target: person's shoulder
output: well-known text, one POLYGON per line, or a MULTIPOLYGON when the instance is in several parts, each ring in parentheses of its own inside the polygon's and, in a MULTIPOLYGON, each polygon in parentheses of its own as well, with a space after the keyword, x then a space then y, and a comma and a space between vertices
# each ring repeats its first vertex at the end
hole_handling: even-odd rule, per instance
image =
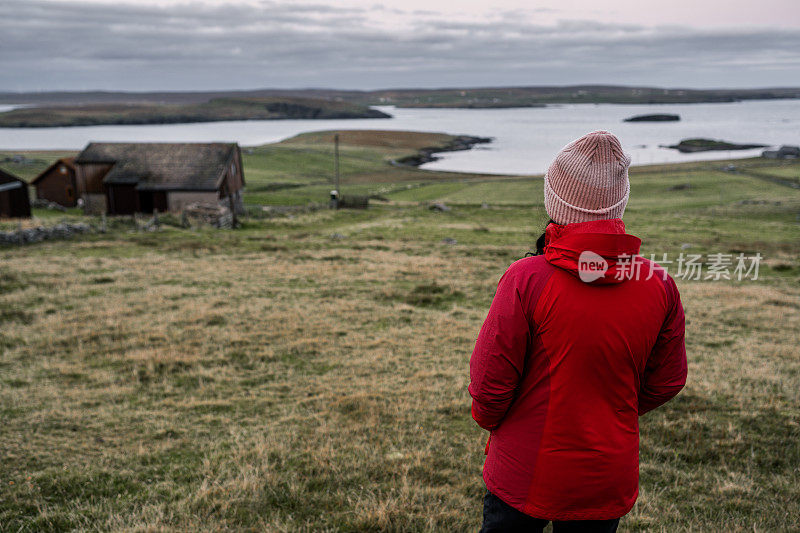
POLYGON ((544 255, 537 255, 524 257, 515 261, 507 268, 506 273, 513 275, 528 275, 548 270, 553 267, 545 259, 544 255))
POLYGON ((512 281, 519 285, 527 285, 528 283, 549 277, 549 274, 556 268, 547 261, 542 254, 537 256, 530 256, 522 258, 512 263, 507 269, 502 278, 508 282, 512 281))
POLYGON ((645 278, 661 284, 667 296, 671 299, 679 293, 677 286, 673 278, 669 274, 666 268, 654 261, 650 259, 640 256, 644 269, 640 274, 645 278))

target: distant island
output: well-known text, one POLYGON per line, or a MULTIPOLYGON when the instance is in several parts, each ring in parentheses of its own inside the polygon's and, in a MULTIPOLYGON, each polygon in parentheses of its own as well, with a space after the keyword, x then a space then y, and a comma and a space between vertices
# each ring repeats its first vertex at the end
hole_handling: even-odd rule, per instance
POLYGON ((763 148, 769 146, 764 144, 740 144, 723 141, 701 138, 693 138, 691 139, 685 139, 674 145, 666 146, 667 148, 676 149, 683 153, 689 153, 709 151, 747 150, 748 149, 763 148))
MULTIPOLYGON (((325 89, 266 89, 242 91, 129 92, 116 91, 0 93, 0 104, 13 104, 26 106, 0 114, 0 127, 34 127, 163 124, 241 120, 387 118, 391 116, 371 106, 390 105, 402 108, 460 108, 471 109, 488 108, 545 107, 549 105, 582 103, 643 104, 714 103, 761 99, 800 99, 800 88, 732 89, 699 90, 601 85, 577 85, 571 86, 417 89, 395 89, 368 91, 325 89)), ((625 120, 631 122, 678 120, 667 114, 635 116, 625 120)))
POLYGON ((148 92, 106 91, 0 93, 0 104, 57 105, 123 104, 182 105, 208 103, 216 99, 303 99, 322 100, 334 103, 349 103, 363 106, 392 105, 399 107, 431 107, 478 108, 539 107, 551 104, 586 103, 649 104, 714 103, 764 99, 800 99, 800 88, 718 89, 660 88, 656 87, 603 85, 572 85, 568 86, 543 86, 420 89, 386 89, 369 91, 326 89, 262 89, 242 91, 200 91, 148 92))
POLYGON ((135 125, 189 123, 240 120, 322 119, 391 118, 388 114, 361 104, 320 99, 275 97, 216 98, 200 103, 175 104, 139 103, 99 103, 80 105, 54 105, 18 108, 0 114, 0 127, 56 127, 110 125, 135 125))
POLYGON ((643 115, 637 115, 624 119, 624 122, 655 122, 676 121, 680 121, 680 116, 676 114, 645 114, 643 115))

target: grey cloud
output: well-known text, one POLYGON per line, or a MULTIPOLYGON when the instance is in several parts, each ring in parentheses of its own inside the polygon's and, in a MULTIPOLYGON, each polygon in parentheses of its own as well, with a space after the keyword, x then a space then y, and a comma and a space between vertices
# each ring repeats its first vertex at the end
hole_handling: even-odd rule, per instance
MULTIPOLYGON (((320 4, 299 6, 264 0, 255 7, 243 4, 209 5, 194 3, 157 7, 118 3, 88 4, 75 1, 13 0, 0 3, 0 67, 5 74, 0 81, 0 90, 117 89, 226 89, 255 87, 320 86, 359 88, 403 86, 558 84, 590 82, 698 86, 800 85, 800 30, 737 29, 733 30, 701 30, 679 27, 650 27, 571 20, 549 25, 535 24, 535 18, 519 12, 499 12, 493 21, 484 23, 447 20, 432 12, 407 13, 403 31, 376 28, 362 11, 320 4)), ((378 5, 373 9, 389 18, 401 15, 378 5)))

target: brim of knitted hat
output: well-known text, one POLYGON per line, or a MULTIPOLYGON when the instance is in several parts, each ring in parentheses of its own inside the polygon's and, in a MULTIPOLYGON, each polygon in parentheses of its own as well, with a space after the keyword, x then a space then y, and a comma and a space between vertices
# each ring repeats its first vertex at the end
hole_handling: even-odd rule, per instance
POLYGON ((607 219, 622 218, 630 195, 630 185, 629 180, 626 184, 626 188, 624 196, 616 203, 610 206, 598 209, 592 210, 573 205, 561 198, 550 186, 547 173, 544 177, 544 186, 545 208, 550 219, 559 224, 565 224, 607 219))

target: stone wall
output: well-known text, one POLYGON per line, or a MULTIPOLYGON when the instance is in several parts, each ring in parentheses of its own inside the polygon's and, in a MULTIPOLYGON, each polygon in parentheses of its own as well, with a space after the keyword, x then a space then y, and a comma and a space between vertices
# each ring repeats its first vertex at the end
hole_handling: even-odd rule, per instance
POLYGON ((0 245, 8 245, 23 244, 39 242, 46 240, 67 239, 77 234, 91 233, 95 230, 88 224, 84 223, 60 223, 51 227, 38 227, 14 230, 12 231, 0 231, 0 245))

